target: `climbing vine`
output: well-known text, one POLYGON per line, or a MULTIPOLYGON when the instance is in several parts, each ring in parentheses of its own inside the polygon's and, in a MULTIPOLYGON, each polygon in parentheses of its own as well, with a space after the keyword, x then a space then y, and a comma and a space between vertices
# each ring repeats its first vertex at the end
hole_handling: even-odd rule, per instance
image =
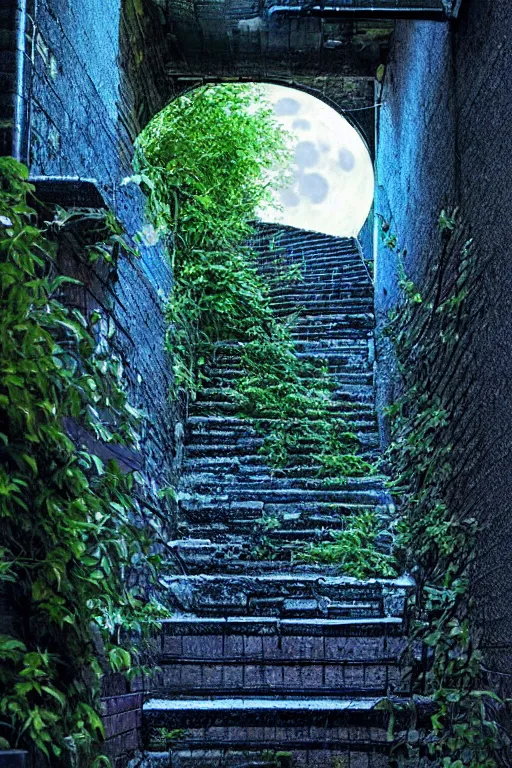
POLYGON ((471 379, 470 358, 466 353, 465 336, 469 314, 478 312, 478 296, 473 245, 457 215, 443 212, 440 218, 441 250, 431 264, 425 287, 421 292, 405 273, 405 253, 397 250, 396 239, 387 237, 387 247, 397 251, 402 302, 391 316, 386 331, 394 349, 397 366, 397 383, 400 395, 388 410, 393 436, 387 457, 393 479, 390 485, 402 515, 396 552, 400 562, 417 580, 417 592, 411 603, 411 639, 410 660, 415 695, 407 707, 414 710, 414 724, 399 740, 399 765, 418 766, 424 753, 444 768, 496 768, 503 756, 504 738, 494 714, 504 703, 491 691, 485 690, 480 665, 481 658, 471 625, 469 581, 478 533, 477 520, 462 511, 449 488, 454 472, 454 437, 467 409, 464 384, 471 379), (427 716, 430 726, 420 725, 423 695, 435 704, 435 711, 427 716), (418 645, 423 649, 420 659, 416 658, 418 645))
MULTIPOLYGON (((114 461, 105 462, 70 438, 70 423, 103 444, 136 446, 142 415, 130 405, 119 358, 100 340, 101 313, 95 312, 88 317, 63 305, 65 289, 72 281, 58 272, 52 231, 62 226, 68 215, 61 211, 47 233, 37 226, 37 216, 26 200, 35 191, 27 180, 28 170, 10 158, 0 158, 0 451, 0 595, 3 613, 13 617, 12 625, 0 638, 0 747, 29 748, 53 766, 66 765, 73 754, 76 766, 108 766, 108 759, 98 754, 103 735, 99 706, 103 656, 113 671, 135 672, 137 661, 132 642, 134 636, 152 628, 164 612, 159 603, 131 584, 128 574, 140 569, 149 576, 158 565, 158 558, 140 524, 134 485, 138 478, 123 474, 114 461)), ((90 260, 112 259, 112 246, 120 242, 121 230, 109 213, 100 219, 91 213, 90 230, 99 229, 103 239, 87 248, 85 254, 90 260)))

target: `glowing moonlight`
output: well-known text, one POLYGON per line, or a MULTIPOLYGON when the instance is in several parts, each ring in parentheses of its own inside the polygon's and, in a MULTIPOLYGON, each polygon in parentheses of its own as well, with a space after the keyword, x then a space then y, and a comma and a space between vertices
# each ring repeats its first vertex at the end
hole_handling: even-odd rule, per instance
POLYGON ((276 192, 274 204, 266 206, 259 211, 259 217, 264 221, 284 224, 303 229, 339 236, 357 236, 366 220, 372 204, 374 192, 374 175, 369 153, 358 132, 338 113, 325 103, 305 92, 283 86, 265 85, 264 91, 274 110, 276 117, 291 135, 294 155, 292 183, 276 192))

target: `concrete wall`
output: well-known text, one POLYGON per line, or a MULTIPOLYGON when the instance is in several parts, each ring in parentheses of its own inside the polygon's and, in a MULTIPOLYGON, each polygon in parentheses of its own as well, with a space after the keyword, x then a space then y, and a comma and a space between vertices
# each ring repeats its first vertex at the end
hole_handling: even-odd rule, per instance
MULTIPOLYGON (((431 263, 430 254, 437 244, 437 219, 443 206, 458 204, 474 238, 483 314, 474 318, 467 339, 467 357, 476 373, 472 382, 459 370, 458 388, 468 390, 464 422, 473 427, 459 430, 454 458, 457 472, 453 493, 461 512, 475 514, 483 525, 472 589, 476 598, 475 615, 487 666, 496 685, 503 690, 512 688, 512 475, 510 468, 512 448, 512 352, 512 276, 509 263, 512 202, 509 183, 512 176, 510 117, 510 94, 512 83, 512 8, 507 0, 465 0, 458 24, 454 28, 429 22, 397 23, 382 95, 377 154, 377 180, 376 213, 407 251, 405 263, 408 274, 421 286, 431 263)), ((376 304, 379 326, 397 297, 396 256, 381 244, 378 249, 376 304)), ((379 343, 379 398, 381 406, 394 396, 386 382, 392 363, 389 349, 381 339, 379 343)), ((382 437, 387 438, 385 422, 382 437)))

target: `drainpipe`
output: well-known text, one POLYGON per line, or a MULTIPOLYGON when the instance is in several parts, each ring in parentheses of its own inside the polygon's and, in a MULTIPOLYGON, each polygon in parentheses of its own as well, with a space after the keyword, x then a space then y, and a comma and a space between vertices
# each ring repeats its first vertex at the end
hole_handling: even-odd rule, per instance
POLYGON ((15 25, 15 75, 14 108, 12 132, 12 156, 22 162, 28 163, 28 142, 30 98, 29 90, 27 86, 30 77, 31 55, 27 55, 26 34, 27 30, 28 12, 28 0, 16 0, 15 25))
POLYGON ((443 21, 456 17, 459 9, 461 0, 439 0, 436 6, 424 7, 409 7, 405 5, 392 7, 378 7, 374 5, 354 5, 330 6, 306 4, 298 5, 274 5, 268 9, 267 14, 269 19, 277 17, 290 17, 294 18, 308 16, 336 20, 351 20, 372 18, 385 20, 401 19, 443 21))

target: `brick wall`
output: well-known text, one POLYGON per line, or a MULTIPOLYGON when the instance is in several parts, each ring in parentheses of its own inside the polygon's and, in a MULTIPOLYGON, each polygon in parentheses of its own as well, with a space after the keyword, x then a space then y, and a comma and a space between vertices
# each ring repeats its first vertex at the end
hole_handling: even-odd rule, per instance
MULTIPOLYGON (((509 266, 511 199, 510 192, 511 163, 510 100, 512 45, 508 32, 512 24, 512 9, 507 0, 465 0, 457 27, 421 22, 397 24, 382 96, 377 154, 377 180, 376 213, 382 216, 407 252, 405 263, 409 274, 422 286, 437 244, 437 218, 443 206, 458 204, 475 240, 480 297, 485 311, 474 316, 466 340, 465 364, 451 371, 453 397, 465 397, 466 406, 459 423, 454 452, 455 475, 451 495, 461 513, 478 517, 483 526, 472 588, 476 599, 475 616, 488 669, 495 685, 502 690, 512 690, 512 536, 512 481, 509 467, 512 442, 512 404, 511 400, 512 278, 509 266), (468 369, 476 372, 470 380, 468 369)), ((379 327, 397 298, 396 260, 391 251, 381 246, 378 250, 376 304, 379 327)), ((393 395, 386 383, 392 363, 389 350, 381 340, 378 349, 380 405, 390 401, 393 395)))
MULTIPOLYGON (((32 0, 5 0, 0 11, 0 154, 13 154, 28 163, 33 176, 66 176, 96 179, 100 193, 131 234, 145 226, 143 197, 133 185, 121 186, 122 179, 131 173, 133 140, 149 118, 167 102, 161 54, 164 43, 162 24, 152 3, 138 0, 38 0, 35 16, 32 0), (25 35, 17 33, 17 26, 25 18, 25 35), (24 77, 18 78, 20 60, 24 65, 24 77)), ((111 343, 122 360, 133 404, 145 411, 147 419, 141 445, 142 470, 146 483, 141 495, 143 516, 171 532, 174 512, 158 496, 157 489, 168 484, 176 474, 175 456, 180 452, 175 429, 180 417, 179 408, 168 401, 171 378, 170 362, 164 348, 164 300, 172 285, 171 269, 163 249, 158 245, 141 247, 141 258, 121 257, 117 279, 106 287, 91 274, 79 303, 87 311, 101 303, 117 332, 111 343)), ((117 767, 138 747, 142 696, 138 683, 120 682, 116 687, 106 686, 104 703, 107 752, 117 767)), ((64 257, 67 271, 75 272, 72 249, 64 257)))

